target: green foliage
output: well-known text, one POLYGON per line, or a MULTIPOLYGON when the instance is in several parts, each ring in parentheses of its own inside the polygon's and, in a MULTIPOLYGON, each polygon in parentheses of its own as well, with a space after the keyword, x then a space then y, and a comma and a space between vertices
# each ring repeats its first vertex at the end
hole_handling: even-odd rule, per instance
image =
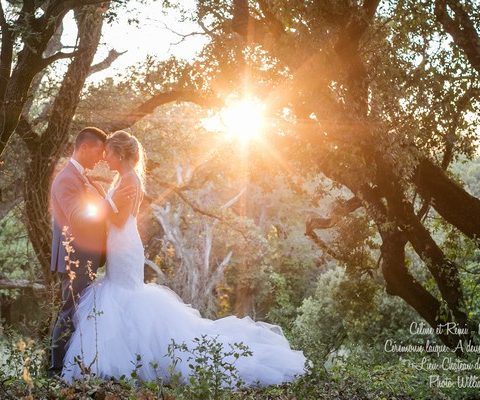
POLYGON ((31 377, 33 378, 42 376, 44 367, 43 360, 43 355, 45 354, 44 345, 31 338, 25 338, 15 332, 7 330, 2 336, 0 345, 2 350, 0 359, 1 363, 0 374, 0 381, 9 380, 13 380, 20 376, 31 377))
POLYGON ((471 160, 466 159, 462 158, 456 163, 452 167, 452 171, 456 177, 458 177, 460 182, 459 183, 464 185, 465 189, 472 195, 476 197, 480 197, 480 158, 476 157, 475 159, 471 160))
MULTIPOLYGON (((132 374, 117 380, 104 380, 92 377, 75 381, 70 386, 59 380, 46 378, 46 348, 49 343, 37 343, 31 340, 26 340, 9 331, 1 339, 0 395, 2 399, 15 399, 25 396, 36 398, 69 399, 89 399, 108 398, 113 399, 136 398, 172 398, 188 400, 204 399, 271 400, 300 399, 311 400, 336 398, 341 400, 360 399, 457 399, 474 398, 477 388, 467 388, 462 390, 429 388, 427 384, 429 372, 413 368, 408 361, 420 361, 414 354, 382 360, 375 356, 379 352, 352 345, 336 358, 335 362, 327 371, 319 364, 311 363, 304 376, 290 384, 260 388, 245 388, 237 387, 240 381, 236 375, 235 361, 250 354, 247 348, 239 342, 226 351, 215 338, 202 337, 196 339, 191 347, 172 341, 167 355, 172 361, 169 373, 171 378, 168 383, 160 379, 146 382, 138 379, 138 372, 142 367, 143 361, 139 355, 132 363, 132 374), (180 356, 189 358, 189 377, 183 377, 175 370, 180 356)), ((456 380, 456 371, 447 371, 443 375, 456 380)))
MULTIPOLYGON (((234 364, 241 358, 251 356, 252 352, 242 343, 230 343, 227 350, 215 337, 204 336, 194 339, 190 347, 185 344, 172 341, 165 356, 173 360, 169 369, 170 377, 168 385, 160 378, 153 381, 142 381, 138 376, 144 364, 140 354, 132 363, 132 371, 129 377, 123 376, 116 380, 105 381, 93 375, 87 375, 69 385, 54 379, 46 379, 46 348, 49 343, 38 343, 30 339, 26 340, 12 332, 5 332, 0 344, 1 353, 0 384, 0 398, 16 398, 22 394, 53 398, 96 398, 100 395, 110 394, 119 398, 138 398, 143 392, 147 396, 160 396, 167 395, 182 399, 223 399, 236 397, 232 390, 239 391, 242 387, 243 383, 234 364), (188 365, 190 373, 184 378, 176 368, 181 356, 188 365)), ((152 363, 152 367, 157 370, 159 365, 152 363)))
MULTIPOLYGON (((20 381, 19 387, 62 396, 114 394, 124 398, 140 396, 142 390, 188 398, 216 396, 252 398, 447 398, 459 398, 460 393, 429 391, 425 385, 425 374, 407 368, 379 347, 386 338, 408 339, 406 326, 418 317, 403 302, 385 293, 378 266, 379 238, 369 216, 361 211, 347 216, 322 237, 339 256, 339 263, 327 263, 326 258, 303 234, 306 214, 327 214, 324 197, 348 197, 352 194, 334 192, 341 182, 364 182, 375 175, 376 167, 352 144, 358 132, 354 128, 346 130, 346 143, 306 142, 299 127, 313 126, 315 139, 337 126, 335 102, 344 105, 346 93, 341 82, 328 82, 329 76, 337 67, 334 44, 355 2, 330 0, 321 2, 267 1, 289 35, 273 46, 245 44, 231 30, 232 3, 213 0, 198 2, 195 11, 187 10, 182 1, 163 1, 179 13, 179 21, 201 21, 211 40, 194 61, 171 59, 160 61, 152 56, 120 77, 87 87, 73 124, 75 129, 92 122, 108 125, 112 112, 125 113, 160 91, 194 90, 206 95, 213 93, 223 97, 248 91, 269 100, 291 84, 295 91, 293 99, 286 94, 281 105, 272 105, 265 136, 273 151, 282 150, 280 161, 261 147, 250 149, 248 163, 237 147, 206 131, 199 122, 210 113, 195 106, 180 104, 163 106, 132 129, 147 147, 149 160, 149 195, 164 200, 165 183, 175 182, 177 165, 195 164, 195 182, 183 193, 199 207, 223 217, 213 236, 220 238, 212 250, 213 259, 231 249, 234 255, 225 276, 231 306, 251 300, 251 314, 281 325, 314 364, 308 375, 292 385, 255 391, 247 390, 233 393, 223 388, 233 364, 223 365, 220 356, 225 349, 203 337, 193 350, 174 344, 172 349, 187 351, 192 359, 192 379, 188 388, 180 384, 180 377, 167 389, 162 382, 143 383, 137 379, 142 359, 137 359, 130 377, 111 384, 92 379, 86 386, 65 387, 42 377, 35 362, 30 364, 33 389, 20 376, 20 367, 5 381, 11 389, 20 381), (233 210, 219 211, 220 206, 242 187, 247 177, 249 184, 245 201, 233 210), (322 166, 331 171, 338 182, 316 185, 322 166), (315 66, 302 78, 294 70, 308 68, 312 54, 320 54, 315 66), (210 198, 200 196, 207 182, 213 190, 210 198), (248 79, 239 79, 239 66, 248 72, 248 79), (312 85, 311 77, 321 75, 325 81, 312 85), (278 136, 294 139, 277 145, 278 136), (208 358, 216 368, 201 365, 208 358), (301 175, 305 185, 295 184, 301 175)), ((478 115, 478 75, 435 19, 432 2, 401 0, 382 3, 372 27, 360 43, 361 55, 368 69, 369 118, 379 125, 375 140, 368 144, 373 154, 383 154, 404 182, 406 193, 413 196, 409 180, 418 154, 428 155, 439 164, 475 156, 478 115)), ((469 318, 479 319, 480 301, 478 282, 480 257, 477 246, 430 211, 425 223, 447 256, 461 266, 461 277, 469 318)), ((32 256, 19 213, 12 212, 0 222, 0 276, 33 279, 32 256)), ((453 164, 454 175, 475 197, 480 195, 478 160, 463 165, 453 164)), ((435 282, 421 260, 407 247, 408 270, 432 293, 440 297, 435 282)), ((174 271, 178 261, 167 244, 155 247, 157 236, 146 246, 151 258, 157 257, 164 273, 174 271)), ((206 219, 189 209, 182 222, 192 247, 206 219)), ((58 81, 50 80, 55 71, 46 76, 34 101, 34 112, 58 91, 58 81)), ((106 17, 110 23, 130 7, 121 0, 113 4, 106 17)), ((26 365, 22 352, 8 351, 10 364, 26 365)), ((22 179, 22 171, 9 162, 9 179, 22 179)), ((253 16, 265 15, 257 3, 249 1, 253 16)), ((183 201, 173 195, 168 200, 174 203, 183 201)), ((128 22, 136 23, 134 14, 128 22)))
POLYGON ((21 220, 21 214, 18 208, 14 208, 4 219, 0 221, 0 230, 2 233, 0 236, 0 266, 1 264, 0 274, 11 279, 30 279, 34 278, 34 258, 30 243, 28 239, 26 230, 21 220))
MULTIPOLYGON (((24 279, 36 282, 38 273, 38 263, 36 260, 34 251, 28 238, 25 226, 22 221, 22 213, 18 207, 14 207, 0 222, 0 278, 14 279, 24 279)), ((12 299, 18 297, 20 293, 18 290, 4 290, 0 289, 0 294, 12 299)))
POLYGON ((193 343, 191 347, 184 343, 176 343, 173 339, 168 348, 167 356, 172 359, 172 373, 174 383, 183 381, 188 384, 181 388, 181 392, 188 397, 195 398, 210 399, 214 400, 226 398, 232 389, 238 389, 242 387, 244 383, 238 373, 235 364, 241 357, 247 357, 253 354, 244 343, 237 343, 229 344, 229 349, 224 350, 223 345, 216 337, 209 337, 203 334, 200 338, 194 338, 193 343), (181 361, 187 362, 190 372, 187 377, 183 377, 180 372, 176 372, 177 363, 181 361))
POLYGON ((474 116, 478 113, 478 103, 474 93, 477 86, 478 77, 457 47, 452 45, 451 39, 436 20, 433 2, 402 0, 385 4, 377 22, 377 28, 367 40, 366 53, 374 83, 373 109, 378 118, 385 121, 391 130, 384 137, 384 148, 400 169, 407 167, 413 161, 401 146, 405 138, 410 138, 418 149, 440 161, 442 156, 456 158, 462 154, 470 157, 474 154, 476 143, 474 116))
POLYGON ((360 348, 367 352, 370 358, 374 356, 379 363, 388 362, 389 356, 383 352, 383 343, 388 338, 407 338, 410 323, 418 318, 413 311, 399 299, 386 295, 381 285, 368 276, 358 276, 347 275, 343 269, 337 267, 326 272, 319 277, 314 295, 304 300, 294 324, 293 334, 296 344, 302 348, 308 357, 318 368, 322 368, 324 364, 328 365, 338 356, 355 348, 360 348))
POLYGON ((336 305, 332 298, 333 291, 337 289, 343 277, 343 274, 340 269, 333 269, 322 274, 318 280, 315 295, 304 300, 302 305, 299 310, 299 315, 295 321, 293 332, 296 341, 304 350, 306 357, 316 364, 321 366, 325 362, 328 355, 342 344, 346 333, 343 325, 341 316, 336 312, 336 305))

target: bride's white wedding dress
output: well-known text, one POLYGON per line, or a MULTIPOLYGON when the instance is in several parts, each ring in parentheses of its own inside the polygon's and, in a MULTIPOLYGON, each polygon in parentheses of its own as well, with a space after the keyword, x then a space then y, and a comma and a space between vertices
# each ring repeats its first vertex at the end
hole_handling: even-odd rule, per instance
MULTIPOLYGON (((67 345, 62 376, 67 382, 83 377, 79 361, 90 368, 91 372, 103 378, 129 376, 135 368, 137 353, 141 358, 141 367, 137 369, 137 376, 143 380, 152 380, 158 377, 169 381, 168 368, 173 360, 166 356, 168 347, 172 340, 179 344, 185 342, 189 348, 193 348, 193 339, 205 335, 223 344, 223 351, 230 350, 228 343, 242 342, 248 346, 254 355, 240 358, 234 362, 239 375, 246 385, 268 385, 291 381, 304 373, 305 358, 302 352, 291 349, 279 326, 257 322, 248 317, 242 319, 232 316, 213 320, 202 318, 199 312, 184 302, 175 292, 163 285, 144 283, 144 250, 137 228, 136 216, 130 214, 126 223, 121 229, 110 223, 108 232, 106 274, 85 289, 78 303, 74 318, 74 331, 67 345), (155 370, 151 363, 155 363, 159 366, 155 370)), ((183 382, 191 372, 185 354, 174 370, 181 373, 183 382)))

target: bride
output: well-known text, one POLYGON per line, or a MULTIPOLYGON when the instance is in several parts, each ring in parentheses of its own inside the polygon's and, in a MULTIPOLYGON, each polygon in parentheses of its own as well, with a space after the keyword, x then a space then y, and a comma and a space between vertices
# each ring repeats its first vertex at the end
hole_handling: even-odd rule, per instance
MULTIPOLYGON (((137 228, 137 216, 144 192, 143 179, 143 148, 135 137, 124 131, 117 131, 107 138, 105 158, 111 169, 118 172, 116 180, 107 195, 111 197, 113 192, 121 187, 132 185, 136 186, 136 195, 108 221, 106 274, 84 290, 77 305, 74 317, 74 331, 67 345, 62 374, 63 379, 69 382, 85 375, 85 366, 94 374, 103 378, 130 376, 140 355, 141 362, 136 371, 138 378, 146 381, 161 378, 168 381, 172 360, 166 356, 173 338, 176 344, 186 343, 190 348, 202 335, 220 342, 225 350, 235 343, 242 342, 253 352, 251 356, 238 358, 235 363, 238 375, 246 385, 268 385, 291 381, 304 373, 305 358, 302 352, 291 349, 279 326, 253 321, 249 316, 242 319, 232 316, 214 320, 202 318, 199 311, 184 303, 175 292, 163 285, 144 283, 144 250, 137 228)), ((176 373, 180 373, 184 383, 191 373, 190 362, 185 355, 174 367, 176 373)))

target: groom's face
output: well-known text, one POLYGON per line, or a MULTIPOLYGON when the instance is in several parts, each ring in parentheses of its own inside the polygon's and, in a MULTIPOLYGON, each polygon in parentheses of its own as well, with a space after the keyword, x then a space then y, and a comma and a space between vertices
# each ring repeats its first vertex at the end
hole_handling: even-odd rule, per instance
POLYGON ((104 151, 104 144, 101 140, 97 140, 89 143, 85 143, 84 153, 85 157, 85 167, 92 170, 97 163, 103 159, 104 151))

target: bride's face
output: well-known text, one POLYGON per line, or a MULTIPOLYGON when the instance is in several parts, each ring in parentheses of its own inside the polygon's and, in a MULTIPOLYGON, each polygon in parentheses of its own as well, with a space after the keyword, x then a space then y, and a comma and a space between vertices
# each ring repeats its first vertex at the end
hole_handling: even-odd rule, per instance
POLYGON ((108 164, 111 170, 119 170, 121 166, 121 161, 120 157, 111 147, 107 145, 105 149, 105 160, 108 164))

